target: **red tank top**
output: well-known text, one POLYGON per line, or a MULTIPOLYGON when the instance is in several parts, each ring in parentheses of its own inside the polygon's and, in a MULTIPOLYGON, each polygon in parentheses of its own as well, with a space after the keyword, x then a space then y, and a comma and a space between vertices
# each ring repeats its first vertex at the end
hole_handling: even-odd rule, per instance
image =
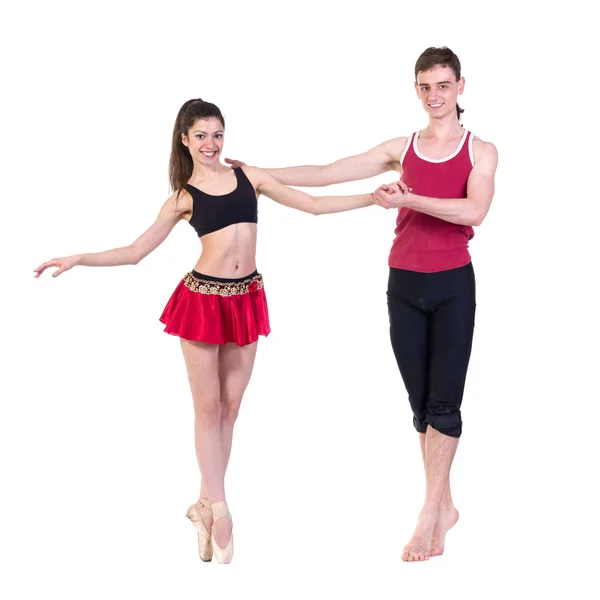
MULTIPOLYGON (((395 237, 390 253, 388 263, 390 267, 420 272, 436 272, 460 267, 469 263, 471 259, 468 248, 468 241, 474 237, 473 227, 455 224, 402 206, 399 210, 396 224, 395 237)), ((412 135, 401 159, 402 171, 401 179, 417 195, 435 198, 467 198, 467 181, 473 166, 472 133, 465 130, 456 152, 444 159, 430 159, 420 154, 417 145, 418 132, 412 135)))

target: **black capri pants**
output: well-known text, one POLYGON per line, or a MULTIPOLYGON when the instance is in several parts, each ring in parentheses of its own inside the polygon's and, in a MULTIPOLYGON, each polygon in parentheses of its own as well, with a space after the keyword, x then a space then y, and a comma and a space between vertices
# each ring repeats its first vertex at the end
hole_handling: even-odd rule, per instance
POLYGON ((427 424, 450 437, 460 437, 462 430, 461 405, 472 344, 476 304, 474 271, 471 262, 463 267, 434 273, 426 273, 390 268, 387 296, 391 342, 398 366, 406 388, 414 417, 413 422, 417 432, 426 433, 427 424))

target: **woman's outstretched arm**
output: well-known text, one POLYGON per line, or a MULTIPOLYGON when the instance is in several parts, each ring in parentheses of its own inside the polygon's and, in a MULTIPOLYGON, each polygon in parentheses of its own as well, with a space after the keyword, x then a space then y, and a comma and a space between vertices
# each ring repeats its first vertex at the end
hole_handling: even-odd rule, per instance
POLYGON ((110 266, 133 265, 137 264, 160 245, 167 237, 177 223, 189 209, 190 203, 186 202, 186 195, 181 196, 177 202, 177 194, 173 194, 163 205, 155 222, 130 245, 95 253, 88 253, 69 256, 61 258, 55 258, 42 264, 34 270, 36 279, 49 267, 59 267, 51 276, 55 277, 75 266, 110 266))
POLYGON ((243 169, 255 187, 256 191, 285 206, 315 215, 336 213, 371 206, 374 202, 372 193, 356 195, 338 196, 313 196, 287 186, 281 183, 266 171, 255 167, 247 167, 243 169))

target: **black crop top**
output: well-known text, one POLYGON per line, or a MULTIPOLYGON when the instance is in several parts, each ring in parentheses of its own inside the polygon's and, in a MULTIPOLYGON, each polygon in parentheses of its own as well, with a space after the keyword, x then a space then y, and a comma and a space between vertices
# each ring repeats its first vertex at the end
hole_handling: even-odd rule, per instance
POLYGON ((257 212, 258 206, 255 190, 242 169, 238 167, 233 169, 237 180, 237 187, 230 193, 216 196, 208 194, 189 184, 185 184, 185 189, 189 192, 193 200, 192 216, 189 222, 194 228, 199 237, 219 230, 236 223, 257 223, 257 212))

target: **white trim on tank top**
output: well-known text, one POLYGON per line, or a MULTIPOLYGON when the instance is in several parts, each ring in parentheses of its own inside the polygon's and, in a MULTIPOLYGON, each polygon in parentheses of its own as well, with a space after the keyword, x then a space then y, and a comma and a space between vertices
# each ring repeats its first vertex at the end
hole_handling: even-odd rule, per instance
POLYGON ((415 134, 413 132, 408 138, 403 151, 402 156, 401 154, 400 165, 402 166, 406 155, 412 143, 413 138, 415 134))
POLYGON ((473 135, 472 132, 469 138, 469 142, 468 147, 470 159, 471 161, 471 165, 474 166, 475 160, 474 162, 473 145, 473 135))
POLYGON ((420 131, 415 133, 413 139, 413 148, 417 156, 423 160, 428 162, 435 163, 440 163, 445 162, 457 156, 463 147, 466 137, 469 132, 465 130, 462 137, 457 149, 450 155, 446 157, 439 159, 428 158, 420 153, 418 149, 417 142, 420 132, 420 131))

